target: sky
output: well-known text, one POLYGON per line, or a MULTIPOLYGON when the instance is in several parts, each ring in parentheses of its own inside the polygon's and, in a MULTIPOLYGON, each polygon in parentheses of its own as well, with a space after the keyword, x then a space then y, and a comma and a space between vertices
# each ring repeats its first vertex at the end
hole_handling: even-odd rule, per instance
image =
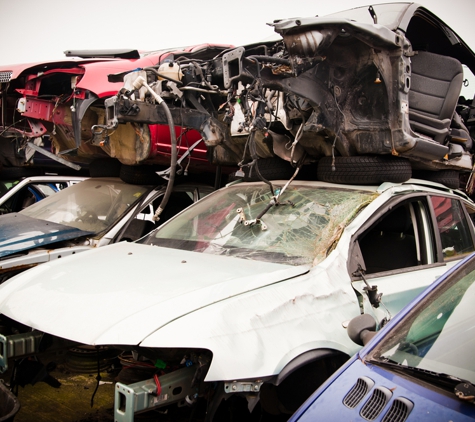
MULTIPOLYGON (((274 29, 266 24, 281 18, 320 16, 363 5, 372 4, 367 0, 332 0, 328 1, 308 0, 184 0, 177 1, 149 0, 40 0, 0 0, 1 23, 0 28, 0 66, 65 58, 63 51, 74 49, 101 49, 128 48, 142 50, 153 50, 205 43, 231 44, 237 46, 260 41, 275 34, 274 29)), ((475 0, 421 0, 417 2, 426 7, 438 16, 456 32, 471 48, 475 51, 475 32, 472 27, 475 14, 475 0)), ((373 4, 385 2, 379 0, 373 4)))

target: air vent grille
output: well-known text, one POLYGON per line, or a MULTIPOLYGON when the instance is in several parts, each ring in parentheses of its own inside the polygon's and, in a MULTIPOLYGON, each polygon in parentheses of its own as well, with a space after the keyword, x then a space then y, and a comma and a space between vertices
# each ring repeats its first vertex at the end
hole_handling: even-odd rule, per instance
POLYGON ((371 421, 375 419, 381 412, 388 402, 392 395, 392 393, 389 389, 382 387, 378 387, 373 390, 372 395, 364 405, 361 410, 360 414, 362 418, 371 421))
POLYGON ((404 422, 408 417, 414 406, 412 402, 405 398, 401 397, 395 399, 392 404, 389 410, 386 414, 382 420, 382 422, 404 422))
POLYGON ((1 71, 0 74, 0 83, 6 83, 10 82, 13 72, 11 71, 1 71))
POLYGON ((343 403, 346 407, 351 408, 355 408, 361 401, 374 385, 374 381, 369 378, 365 377, 360 377, 350 391, 347 394, 344 398, 343 403))

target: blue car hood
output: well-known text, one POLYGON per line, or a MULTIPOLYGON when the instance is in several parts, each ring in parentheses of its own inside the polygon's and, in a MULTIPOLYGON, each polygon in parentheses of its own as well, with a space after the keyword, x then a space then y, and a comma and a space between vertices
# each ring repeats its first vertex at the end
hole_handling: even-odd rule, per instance
POLYGON ((18 213, 12 213, 1 216, 0 221, 0 258, 20 252, 62 241, 73 239, 85 235, 92 234, 92 232, 84 231, 73 227, 25 216, 18 213))
POLYGON ((424 381, 408 373, 402 376, 398 373, 373 364, 369 361, 361 359, 358 354, 345 364, 310 397, 289 420, 289 422, 312 422, 317 420, 328 421, 338 420, 342 421, 365 422, 369 420, 361 416, 370 414, 373 422, 390 421, 425 422, 444 421, 473 422, 475 415, 475 407, 468 401, 464 402, 455 395, 444 391, 437 386, 436 377, 433 382, 428 379, 424 381))

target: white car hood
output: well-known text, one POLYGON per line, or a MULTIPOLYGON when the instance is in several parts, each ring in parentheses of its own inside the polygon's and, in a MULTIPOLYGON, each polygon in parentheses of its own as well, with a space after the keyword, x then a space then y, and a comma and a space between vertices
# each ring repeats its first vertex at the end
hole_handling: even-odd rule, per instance
POLYGON ((193 311, 242 293, 297 276, 308 271, 308 267, 297 267, 158 247, 124 242, 82 253, 72 257, 39 266, 12 278, 0 286, 0 312, 21 323, 44 332, 85 344, 98 345, 113 344, 136 345, 159 328, 193 311))

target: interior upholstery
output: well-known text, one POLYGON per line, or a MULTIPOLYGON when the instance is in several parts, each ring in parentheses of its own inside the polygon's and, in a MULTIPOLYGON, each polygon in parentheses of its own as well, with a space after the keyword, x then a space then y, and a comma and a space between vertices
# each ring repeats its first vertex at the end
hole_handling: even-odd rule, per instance
POLYGON ((411 126, 414 131, 429 136, 438 142, 443 143, 448 135, 451 121, 458 101, 463 81, 463 71, 461 63, 452 57, 444 56, 424 51, 418 51, 411 59, 412 66, 411 87, 409 94, 409 115, 411 126))

